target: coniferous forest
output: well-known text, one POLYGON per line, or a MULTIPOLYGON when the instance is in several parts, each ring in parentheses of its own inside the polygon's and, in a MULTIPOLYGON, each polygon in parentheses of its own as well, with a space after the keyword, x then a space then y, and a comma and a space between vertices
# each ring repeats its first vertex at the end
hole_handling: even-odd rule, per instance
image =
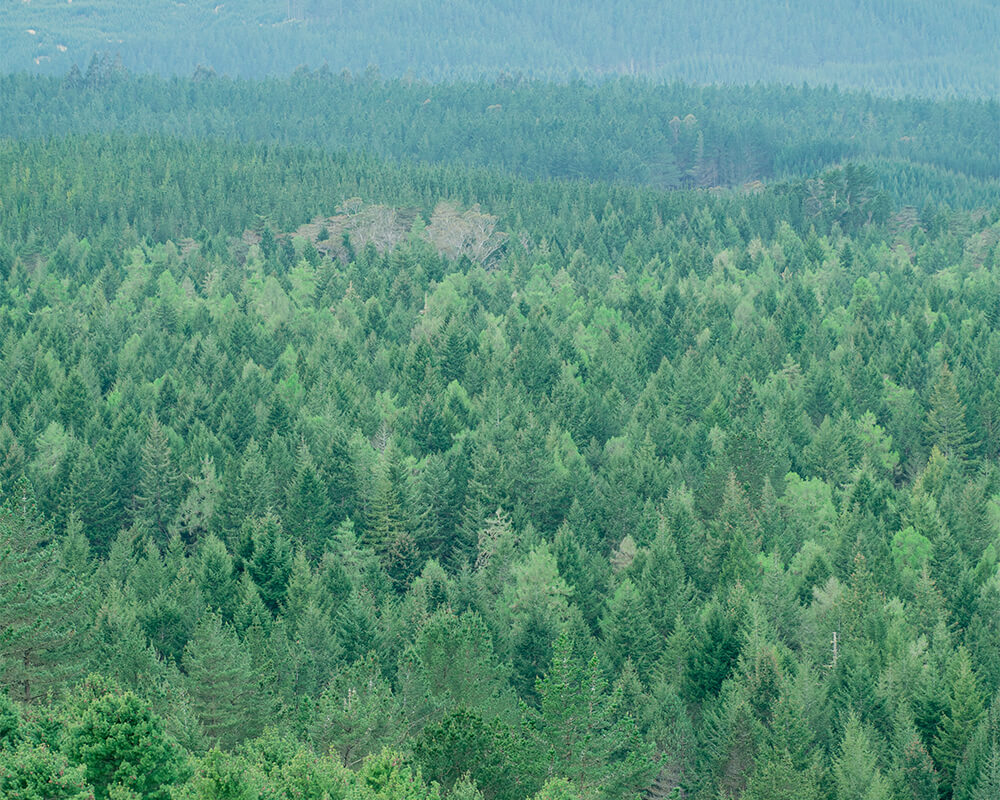
MULTIPOLYGON (((976 40, 950 61, 888 49, 885 62, 925 61, 902 98, 888 69, 877 94, 788 83, 776 60, 765 84, 749 85, 708 69, 690 84, 646 77, 565 76, 571 47, 516 69, 481 77, 401 50, 385 71, 280 70, 296 53, 268 39, 253 69, 174 74, 190 54, 164 32, 182 11, 78 0, 71 6, 7 4, 12 12, 120 19, 158 40, 157 49, 98 54, 57 73, 0 75, 0 797, 28 800, 997 800, 1000 784, 1000 112, 988 67, 962 71, 976 40), (921 83, 946 67, 955 80, 946 87, 921 83)), ((283 37, 334 11, 300 0, 271 9, 283 37)), ((617 54, 645 4, 637 3, 592 51, 617 54)), ((947 36, 997 18, 991 3, 956 9, 947 36)), ((931 12, 911 3, 897 29, 866 30, 868 38, 900 36, 931 12)), ((382 48, 399 7, 366 30, 382 48)), ((527 16, 523 31, 552 36, 550 20, 527 16)), ((837 70, 871 76, 858 55, 837 70)), ((526 10, 495 3, 505 25, 526 10)), ((496 66, 489 49, 469 69, 496 66)), ((448 4, 459 21, 477 8, 448 4)))

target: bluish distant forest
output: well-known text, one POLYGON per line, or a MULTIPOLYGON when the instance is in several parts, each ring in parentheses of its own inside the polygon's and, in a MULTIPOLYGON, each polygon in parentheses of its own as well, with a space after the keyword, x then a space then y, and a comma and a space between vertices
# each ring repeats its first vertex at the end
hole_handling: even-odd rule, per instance
POLYGON ((548 79, 642 75, 661 81, 682 80, 690 83, 832 85, 895 95, 996 97, 1000 89, 996 44, 1000 37, 1000 7, 995 0, 958 0, 945 4, 924 0, 848 0, 763 2, 621 0, 610 5, 592 0, 421 0, 409 3, 345 0, 242 0, 238 2, 156 0, 127 4, 114 0, 0 0, 1 70, 61 75, 73 64, 85 64, 95 52, 119 53, 130 71, 190 76, 199 65, 235 77, 259 78, 288 74, 301 66, 359 73, 373 67, 390 77, 412 76, 440 81, 491 76, 504 71, 548 79))
POLYGON ((21 800, 993 800, 1000 796, 1000 163, 996 2, 709 4, 468 2, 359 5, 340 0, 227 3, 0 2, 0 539, 0 797, 21 800))

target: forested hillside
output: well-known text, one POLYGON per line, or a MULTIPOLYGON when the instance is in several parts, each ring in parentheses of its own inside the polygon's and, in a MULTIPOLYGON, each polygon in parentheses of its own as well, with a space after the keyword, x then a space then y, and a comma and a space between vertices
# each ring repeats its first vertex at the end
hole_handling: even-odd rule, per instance
POLYGON ((151 0, 130 4, 109 0, 0 0, 0 72, 33 71, 62 75, 73 63, 87 63, 94 52, 120 53, 124 65, 136 71, 188 75, 200 64, 233 76, 254 77, 289 73, 302 64, 360 71, 375 63, 386 75, 452 79, 511 70, 548 78, 634 74, 700 83, 772 83, 846 86, 894 94, 1000 96, 995 44, 1000 38, 1000 9, 995 0, 958 0, 945 4, 924 0, 882 0, 876 3, 853 0, 763 2, 618 0, 612 6, 599 2, 496 0, 350 3, 343 0, 242 0, 238 2, 151 0))
MULTIPOLYGON (((121 133, 92 133, 103 96, 56 95, 72 121, 61 136, 30 137, 20 111, 0 152, 0 476, 0 794, 12 798, 663 798, 984 800, 1000 794, 1000 387, 1000 208, 971 200, 949 210, 929 181, 918 211, 883 191, 873 168, 851 163, 740 191, 662 191, 649 186, 517 177, 517 164, 480 157, 473 166, 420 164, 296 145, 207 141, 208 112, 153 136, 154 102, 129 105, 121 133)), ((230 83, 208 92, 277 92, 230 83)))
POLYGON ((288 79, 261 82, 235 81, 204 74, 191 80, 133 77, 105 56, 62 78, 0 77, 0 137, 26 138, 73 133, 121 132, 316 146, 334 152, 364 152, 396 160, 487 167, 531 178, 580 178, 648 185, 658 188, 733 187, 757 190, 756 182, 812 175, 848 160, 873 167, 875 183, 898 204, 922 208, 927 201, 971 210, 1000 202, 1000 104, 994 101, 885 100, 859 93, 775 87, 738 88, 661 85, 630 79, 565 86, 514 80, 438 84, 300 71, 288 79))

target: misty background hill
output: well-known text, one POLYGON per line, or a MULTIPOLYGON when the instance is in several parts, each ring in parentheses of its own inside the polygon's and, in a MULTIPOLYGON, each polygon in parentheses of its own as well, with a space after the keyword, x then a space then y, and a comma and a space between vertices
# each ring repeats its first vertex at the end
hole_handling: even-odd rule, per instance
POLYGON ((945 5, 924 0, 834 0, 821 4, 799 0, 773 3, 681 0, 667 4, 642 0, 625 0, 616 3, 506 0, 421 0, 405 4, 378 0, 362 3, 345 0, 249 0, 240 3, 192 0, 186 3, 156 0, 134 5, 104 0, 1 0, 0 5, 0 70, 64 74, 74 63, 84 66, 95 52, 117 54, 128 70, 187 76, 199 65, 234 76, 249 77, 289 73, 301 65, 359 72, 374 66, 385 76, 411 75, 429 79, 474 77, 508 70, 551 79, 631 74, 704 83, 752 83, 831 84, 889 94, 997 96, 1000 91, 1000 67, 995 46, 1000 37, 1000 5, 994 0, 959 0, 945 5))

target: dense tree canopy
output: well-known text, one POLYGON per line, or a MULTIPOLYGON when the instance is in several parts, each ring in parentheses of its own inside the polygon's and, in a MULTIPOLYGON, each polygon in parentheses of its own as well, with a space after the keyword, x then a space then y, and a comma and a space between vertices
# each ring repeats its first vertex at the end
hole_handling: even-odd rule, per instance
MULTIPOLYGON (((199 120, 177 137, 132 123, 185 83, 126 82, 114 91, 150 91, 120 130, 82 132, 99 99, 20 79, 4 86, 68 103, 81 129, 42 138, 25 129, 0 145, 0 788, 11 798, 571 798, 626 797, 988 798, 999 775, 1000 441, 1000 206, 985 204, 998 175, 974 119, 965 140, 985 153, 978 189, 946 204, 950 184, 929 166, 905 178, 924 198, 913 208, 879 171, 864 163, 788 162, 775 180, 749 187, 665 191, 645 181, 532 180, 508 162, 428 164, 298 144, 207 140, 199 120)), ((219 90, 263 97, 300 88, 234 83, 219 90)))

